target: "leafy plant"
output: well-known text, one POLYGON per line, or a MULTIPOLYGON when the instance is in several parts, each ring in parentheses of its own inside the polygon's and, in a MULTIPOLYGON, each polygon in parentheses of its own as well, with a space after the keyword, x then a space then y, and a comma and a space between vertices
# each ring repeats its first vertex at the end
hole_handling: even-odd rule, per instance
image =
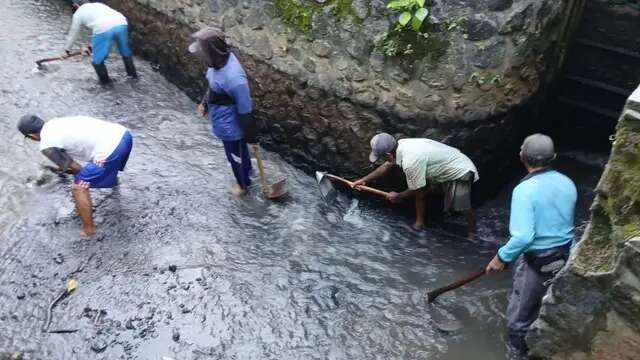
POLYGON ((396 26, 396 30, 400 31, 408 29, 419 33, 425 20, 429 14, 429 10, 425 6, 425 0, 392 0, 386 5, 389 9, 401 11, 396 26))

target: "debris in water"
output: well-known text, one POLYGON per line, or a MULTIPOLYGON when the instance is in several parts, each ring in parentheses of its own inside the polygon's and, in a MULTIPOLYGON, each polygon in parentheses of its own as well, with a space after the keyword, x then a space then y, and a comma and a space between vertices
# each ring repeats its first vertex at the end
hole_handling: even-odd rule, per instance
POLYGON ((54 262, 59 265, 64 263, 64 258, 62 254, 60 253, 58 253, 54 258, 54 262))
POLYGON ((23 300, 26 296, 24 292, 22 292, 18 294, 17 297, 18 300, 23 300))
POLYGON ((100 353, 104 351, 108 346, 107 342, 101 339, 96 339, 92 344, 90 349, 97 353, 100 353))
POLYGON ((172 264, 173 265, 169 265, 168 270, 172 272, 173 273, 175 273, 177 270, 177 266, 172 264))
POLYGON ((174 342, 178 342, 180 339, 180 334, 178 329, 176 328, 175 327, 172 331, 172 338, 174 342))

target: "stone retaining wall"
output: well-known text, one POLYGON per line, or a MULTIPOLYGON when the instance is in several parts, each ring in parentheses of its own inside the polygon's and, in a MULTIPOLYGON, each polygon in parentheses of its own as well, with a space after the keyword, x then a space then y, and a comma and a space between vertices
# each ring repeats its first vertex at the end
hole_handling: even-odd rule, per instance
POLYGON ((190 33, 205 25, 223 26, 251 78, 257 114, 263 125, 264 143, 304 169, 329 168, 338 173, 352 176, 366 172, 369 137, 381 130, 407 137, 425 136, 457 146, 475 160, 484 180, 499 178, 506 165, 516 158, 517 148, 525 134, 540 126, 535 117, 539 94, 560 64, 573 9, 578 2, 571 0, 442 0, 432 2, 429 23, 429 38, 399 56, 385 56, 380 48, 385 33, 393 26, 398 14, 387 9, 383 0, 178 0, 111 0, 105 2, 125 13, 130 21, 134 51, 159 65, 160 71, 194 97, 199 96, 205 86, 202 63, 186 52, 190 33))

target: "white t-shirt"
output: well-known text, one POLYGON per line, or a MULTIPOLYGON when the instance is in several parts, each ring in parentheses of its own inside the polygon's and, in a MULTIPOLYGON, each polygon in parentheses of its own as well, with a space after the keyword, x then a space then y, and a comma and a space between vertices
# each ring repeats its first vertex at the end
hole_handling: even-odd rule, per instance
POLYGON ((117 147, 127 129, 121 125, 86 116, 76 116, 72 117, 64 117, 51 119, 45 123, 40 132, 40 151, 53 147, 64 149, 74 160, 83 162, 104 160, 110 156, 117 147))
POLYGON ((396 152, 396 162, 403 170, 406 176, 408 188, 412 191, 426 186, 428 182, 442 183, 458 179, 465 175, 470 171, 474 173, 474 182, 479 179, 478 172, 472 161, 464 154, 455 148, 433 140, 421 138, 415 138, 411 139, 402 139, 398 141, 398 146, 396 152))
POLYGON ((74 13, 71 27, 68 36, 66 47, 67 50, 71 48, 82 25, 86 26, 91 29, 93 34, 99 34, 107 31, 116 26, 124 25, 128 25, 126 18, 119 12, 102 3, 88 3, 80 6, 74 13))

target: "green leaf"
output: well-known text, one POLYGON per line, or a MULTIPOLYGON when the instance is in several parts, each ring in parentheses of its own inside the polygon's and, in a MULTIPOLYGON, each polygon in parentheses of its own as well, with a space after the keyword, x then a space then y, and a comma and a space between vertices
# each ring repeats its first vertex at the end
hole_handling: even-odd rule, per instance
POLYGON ((411 26, 414 31, 418 32, 421 28, 423 21, 415 17, 412 17, 411 20, 411 26))
POLYGON ((423 22, 426 17, 427 17, 429 13, 428 9, 421 7, 415 12, 414 16, 422 22, 423 22))
POLYGON ((406 11, 399 16, 399 17, 398 21, 400 25, 405 26, 407 25, 412 18, 413 17, 411 13, 406 11))
POLYGON ((415 0, 393 0, 388 3, 387 8, 394 9, 399 10, 397 9, 402 9, 411 7, 413 5, 414 1, 415 0))
POLYGON ((416 0, 417 5, 422 8, 424 7, 425 1, 426 0, 416 0))

